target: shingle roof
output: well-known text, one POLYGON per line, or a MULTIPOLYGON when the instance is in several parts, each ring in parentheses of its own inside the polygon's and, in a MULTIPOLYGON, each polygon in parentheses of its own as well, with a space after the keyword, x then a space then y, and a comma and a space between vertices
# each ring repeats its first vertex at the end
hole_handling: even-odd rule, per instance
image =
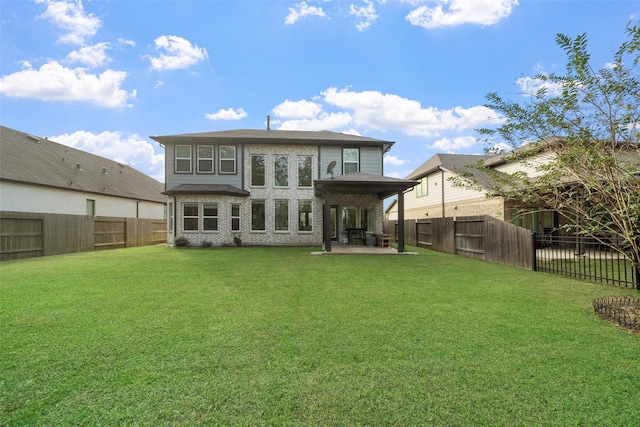
POLYGON ((340 175, 333 178, 318 180, 314 180, 314 185, 317 195, 321 195, 323 191, 329 191, 335 193, 356 194, 354 193, 371 194, 376 194, 382 199, 406 190, 415 186, 418 182, 411 180, 406 180, 383 176, 363 173, 352 173, 350 174, 340 175))
POLYGON ((230 130, 160 136, 151 136, 150 138, 162 144, 173 143, 185 143, 205 140, 209 142, 226 143, 257 143, 303 145, 318 143, 325 145, 341 145, 350 144, 378 146, 383 146, 385 153, 395 142, 329 131, 270 130, 244 129, 237 130, 230 130))
POLYGON ((167 195, 178 194, 208 194, 225 195, 246 197, 250 195, 248 191, 240 189, 234 186, 225 184, 182 184, 162 193, 167 195))
POLYGON ((481 185, 485 187, 490 187, 493 181, 488 174, 479 169, 472 167, 481 160, 485 161, 495 156, 489 155, 448 154, 439 153, 433 156, 424 163, 409 175, 406 179, 419 179, 432 173, 440 168, 459 175, 470 176, 481 185))
POLYGON ((45 139, 5 127, 0 125, 0 180, 17 182, 94 193, 140 200, 164 203, 166 199, 161 193, 164 189, 163 184, 129 166, 110 160, 45 139))

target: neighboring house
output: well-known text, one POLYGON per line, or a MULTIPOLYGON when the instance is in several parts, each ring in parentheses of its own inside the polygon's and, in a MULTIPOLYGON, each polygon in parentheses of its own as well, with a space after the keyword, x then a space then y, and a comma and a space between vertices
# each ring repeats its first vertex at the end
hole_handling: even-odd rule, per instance
MULTIPOLYGON (((492 155, 436 154, 409 175, 407 179, 419 181, 417 185, 405 194, 405 219, 420 219, 482 215, 489 215, 541 233, 547 232, 558 227, 560 219, 557 213, 540 207, 522 206, 516 201, 510 201, 498 196, 488 197, 492 181, 488 175, 473 167, 480 161, 503 172, 511 173, 517 170, 523 170, 524 166, 504 163, 501 156, 492 155), (463 179, 471 174, 483 190, 477 190, 454 184, 453 179, 463 179)), ((387 214, 389 218, 394 216, 397 206, 390 205, 387 214)), ((544 161, 544 155, 541 155, 540 161, 544 161)))
POLYGON ((160 193, 164 190, 163 184, 140 172, 126 165, 91 154, 39 137, 1 126, 0 131, 0 211, 38 213, 83 215, 134 218, 165 219, 165 197, 160 193))
POLYGON ((383 176, 383 156, 392 146, 393 142, 326 131, 281 131, 268 129, 264 130, 235 130, 150 137, 165 147, 165 193, 168 197, 168 243, 172 245, 177 237, 185 237, 193 246, 207 242, 217 246, 231 244, 264 245, 325 245, 325 251, 331 251, 331 243, 366 243, 366 238, 383 232, 383 199, 395 194, 401 194, 416 182, 383 176))

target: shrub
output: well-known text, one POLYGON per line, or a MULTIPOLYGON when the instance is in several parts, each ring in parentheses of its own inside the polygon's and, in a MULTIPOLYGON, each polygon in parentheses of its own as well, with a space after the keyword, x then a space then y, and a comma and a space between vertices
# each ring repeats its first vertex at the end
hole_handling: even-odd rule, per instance
POLYGON ((234 236, 233 240, 236 246, 241 246, 242 241, 241 240, 240 236, 234 236))
POLYGON ((182 236, 179 236, 178 238, 177 236, 174 242, 174 245, 178 247, 184 247, 189 246, 189 241, 186 237, 182 236))
POLYGON ((203 239, 201 242, 201 247, 206 248, 208 248, 212 246, 212 242, 206 239, 203 239))

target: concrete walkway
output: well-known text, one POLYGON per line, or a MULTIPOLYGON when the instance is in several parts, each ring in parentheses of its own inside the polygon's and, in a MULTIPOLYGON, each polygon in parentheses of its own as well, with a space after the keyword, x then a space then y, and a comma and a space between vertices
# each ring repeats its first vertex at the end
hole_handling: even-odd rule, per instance
POLYGON ((383 248, 375 246, 355 245, 343 245, 332 243, 331 248, 331 252, 312 252, 312 255, 340 255, 357 254, 380 255, 417 255, 417 252, 405 252, 399 253, 394 247, 385 247, 383 248))

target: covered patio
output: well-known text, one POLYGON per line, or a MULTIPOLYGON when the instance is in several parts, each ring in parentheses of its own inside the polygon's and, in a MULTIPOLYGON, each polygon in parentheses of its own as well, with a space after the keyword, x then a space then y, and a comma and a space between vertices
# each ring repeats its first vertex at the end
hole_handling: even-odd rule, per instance
MULTIPOLYGON (((374 175, 362 173, 351 173, 327 179, 316 180, 314 184, 316 196, 322 197, 324 201, 324 219, 330 218, 331 200, 332 195, 343 194, 370 194, 375 195, 381 200, 397 194, 398 212, 398 242, 397 249, 389 248, 378 248, 370 247, 369 250, 393 250, 397 253, 405 253, 404 232, 404 192, 414 187, 419 182, 411 180, 405 180, 378 175, 374 175)), ((333 246, 337 249, 343 245, 332 245, 330 221, 325 220, 323 226, 324 252, 329 253, 333 251, 333 246)), ((356 246, 366 251, 366 246, 356 246)))

